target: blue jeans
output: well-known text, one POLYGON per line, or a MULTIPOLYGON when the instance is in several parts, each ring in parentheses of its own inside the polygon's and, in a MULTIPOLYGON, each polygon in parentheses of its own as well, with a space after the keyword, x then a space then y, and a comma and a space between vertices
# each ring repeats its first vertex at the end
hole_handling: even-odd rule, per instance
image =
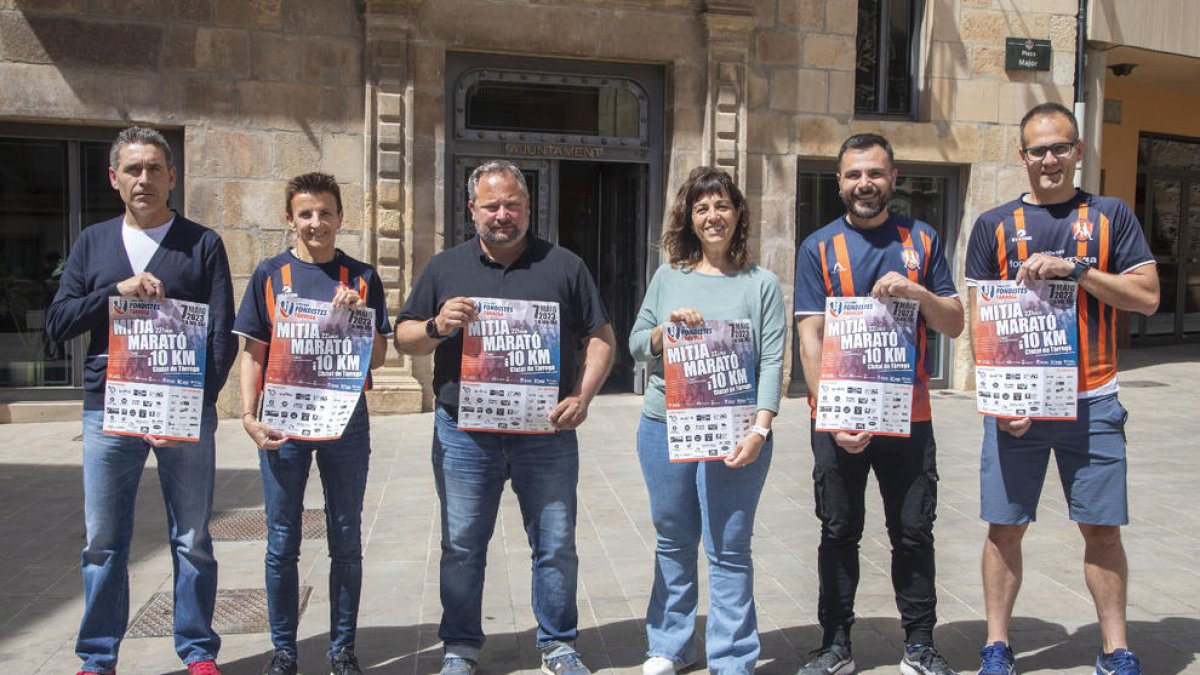
POLYGON ((510 478, 519 503, 526 533, 532 552, 532 607, 537 623, 537 648, 558 655, 572 652, 577 633, 577 583, 578 561, 575 544, 576 500, 579 464, 577 439, 574 431, 533 435, 459 431, 449 411, 437 408, 431 458, 441 507, 441 540, 440 589, 443 612, 439 633, 448 655, 477 660, 485 639, 481 623, 483 586, 488 544, 494 529, 504 485, 510 478))
POLYGON ((120 643, 126 631, 129 615, 128 565, 136 497, 140 480, 149 452, 154 449, 168 521, 168 532, 174 572, 174 638, 176 651, 185 664, 216 658, 221 640, 211 627, 217 584, 217 566, 208 529, 212 507, 214 476, 214 437, 217 420, 214 406, 204 407, 199 442, 182 442, 173 447, 153 449, 140 438, 102 433, 103 410, 83 411, 83 476, 86 541, 81 557, 85 604, 75 651, 84 660, 82 671, 105 673, 115 671, 120 643))
POLYGON ((710 595, 706 634, 707 668, 714 673, 753 673, 760 648, 753 594, 753 572, 751 542, 755 514, 771 461, 773 440, 766 441, 756 462, 741 468, 729 468, 719 461, 671 463, 668 456, 667 424, 642 415, 637 438, 639 460, 649 493, 651 514, 657 535, 654 584, 647 612, 648 656, 659 656, 684 664, 696 661, 695 628, 698 598, 697 569, 698 547, 702 539, 709 565, 710 595))
POLYGON ((358 407, 340 439, 327 441, 288 440, 276 451, 259 451, 268 532, 265 571, 271 638, 275 649, 297 658, 297 628, 299 617, 299 585, 298 566, 302 537, 303 498, 314 453, 323 487, 330 572, 329 577, 331 657, 341 650, 354 648, 362 581, 361 515, 368 472, 370 445, 369 421, 364 398, 360 398, 358 407))

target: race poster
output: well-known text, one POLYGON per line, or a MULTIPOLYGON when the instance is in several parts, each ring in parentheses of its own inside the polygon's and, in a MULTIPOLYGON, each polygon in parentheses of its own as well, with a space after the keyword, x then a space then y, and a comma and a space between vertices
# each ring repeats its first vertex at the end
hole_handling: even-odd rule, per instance
POLYGON ((910 436, 912 403, 917 355, 916 328, 919 303, 914 300, 894 298, 845 297, 826 299, 825 321, 816 425, 818 431, 859 433, 863 431, 878 435, 905 437, 910 436))
POLYGON ((135 436, 151 435, 161 439, 184 441, 199 441, 203 402, 206 358, 208 305, 172 299, 141 299, 113 296, 109 298, 109 349, 103 432, 135 436))
POLYGON ((673 462, 712 460, 727 457, 752 427, 757 407, 756 350, 750 320, 706 321, 694 328, 680 322, 663 326, 663 348, 669 459, 673 462))
POLYGON ((515 433, 554 433, 549 417, 558 402, 560 374, 560 331, 558 303, 475 297, 477 318, 464 329, 459 402, 458 428, 464 430, 515 433))
POLYGON ((1076 419, 1078 376, 1077 283, 1069 281, 997 281, 978 284, 976 296, 977 313, 973 318, 973 327, 978 411, 989 416, 1012 418, 1053 419, 1076 419))
POLYGON ((290 438, 313 440, 331 440, 340 438, 353 414, 363 391, 374 343, 375 309, 338 307, 328 302, 285 296, 277 299, 264 386, 260 420, 266 425, 290 438))

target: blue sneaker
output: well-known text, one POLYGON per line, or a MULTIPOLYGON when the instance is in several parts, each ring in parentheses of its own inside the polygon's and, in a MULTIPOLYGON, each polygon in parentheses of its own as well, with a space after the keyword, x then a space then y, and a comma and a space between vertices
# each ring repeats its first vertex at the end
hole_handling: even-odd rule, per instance
POLYGON ((551 657, 543 657, 541 668, 541 672, 545 675, 591 675, 591 671, 584 665, 578 653, 571 652, 559 656, 551 657))
POLYGON ((1015 657, 1010 647, 1005 642, 997 641, 983 647, 980 651, 981 665, 978 675, 1018 675, 1015 666, 1015 657))
POLYGON ((1102 652, 1098 655, 1095 667, 1095 675, 1141 675, 1141 669, 1139 660, 1136 655, 1124 648, 1119 648, 1109 655, 1102 652))

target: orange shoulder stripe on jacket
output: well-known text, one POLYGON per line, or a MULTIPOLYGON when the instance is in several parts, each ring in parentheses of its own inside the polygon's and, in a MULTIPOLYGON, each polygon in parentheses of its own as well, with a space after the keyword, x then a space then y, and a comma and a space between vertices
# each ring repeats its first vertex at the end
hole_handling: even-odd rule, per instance
POLYGON ((832 296, 833 294, 832 286, 827 259, 827 250, 826 243, 822 241, 818 245, 823 277, 827 296, 832 296))
POLYGON ((850 266, 850 260, 846 243, 846 239, 844 234, 837 234, 833 240, 836 258, 840 268, 838 271, 842 297, 853 297, 855 294, 853 278, 850 266))
POLYGON ((1005 239, 1005 228, 1002 220, 997 226, 995 232, 997 247, 996 252, 998 267, 998 275, 1000 280, 1007 280, 1008 276, 1007 253, 1005 239))
POLYGON ((274 293, 272 279, 268 275, 265 286, 265 299, 267 311, 272 324, 274 323, 275 315, 275 295, 274 293))
POLYGON ((924 250, 924 258, 922 263, 921 278, 927 278, 928 274, 928 269, 932 243, 931 238, 927 232, 921 232, 921 236, 924 250))
MULTIPOLYGON (((905 250, 911 250, 915 252, 915 247, 914 247, 910 228, 898 227, 897 229, 900 236, 902 245, 905 250)), ((909 268, 907 260, 904 260, 906 274, 911 281, 915 282, 919 282, 919 266, 916 268, 909 268)))

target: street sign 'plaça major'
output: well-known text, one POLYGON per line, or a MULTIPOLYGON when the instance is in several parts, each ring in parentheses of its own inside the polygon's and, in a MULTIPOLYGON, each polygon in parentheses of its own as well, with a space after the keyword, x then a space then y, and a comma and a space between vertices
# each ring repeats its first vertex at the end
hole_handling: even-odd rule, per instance
POLYGON ((1051 52, 1051 40, 1009 37, 1006 40, 1006 50, 1005 69, 1010 70, 1039 70, 1046 71, 1050 70, 1051 52))

